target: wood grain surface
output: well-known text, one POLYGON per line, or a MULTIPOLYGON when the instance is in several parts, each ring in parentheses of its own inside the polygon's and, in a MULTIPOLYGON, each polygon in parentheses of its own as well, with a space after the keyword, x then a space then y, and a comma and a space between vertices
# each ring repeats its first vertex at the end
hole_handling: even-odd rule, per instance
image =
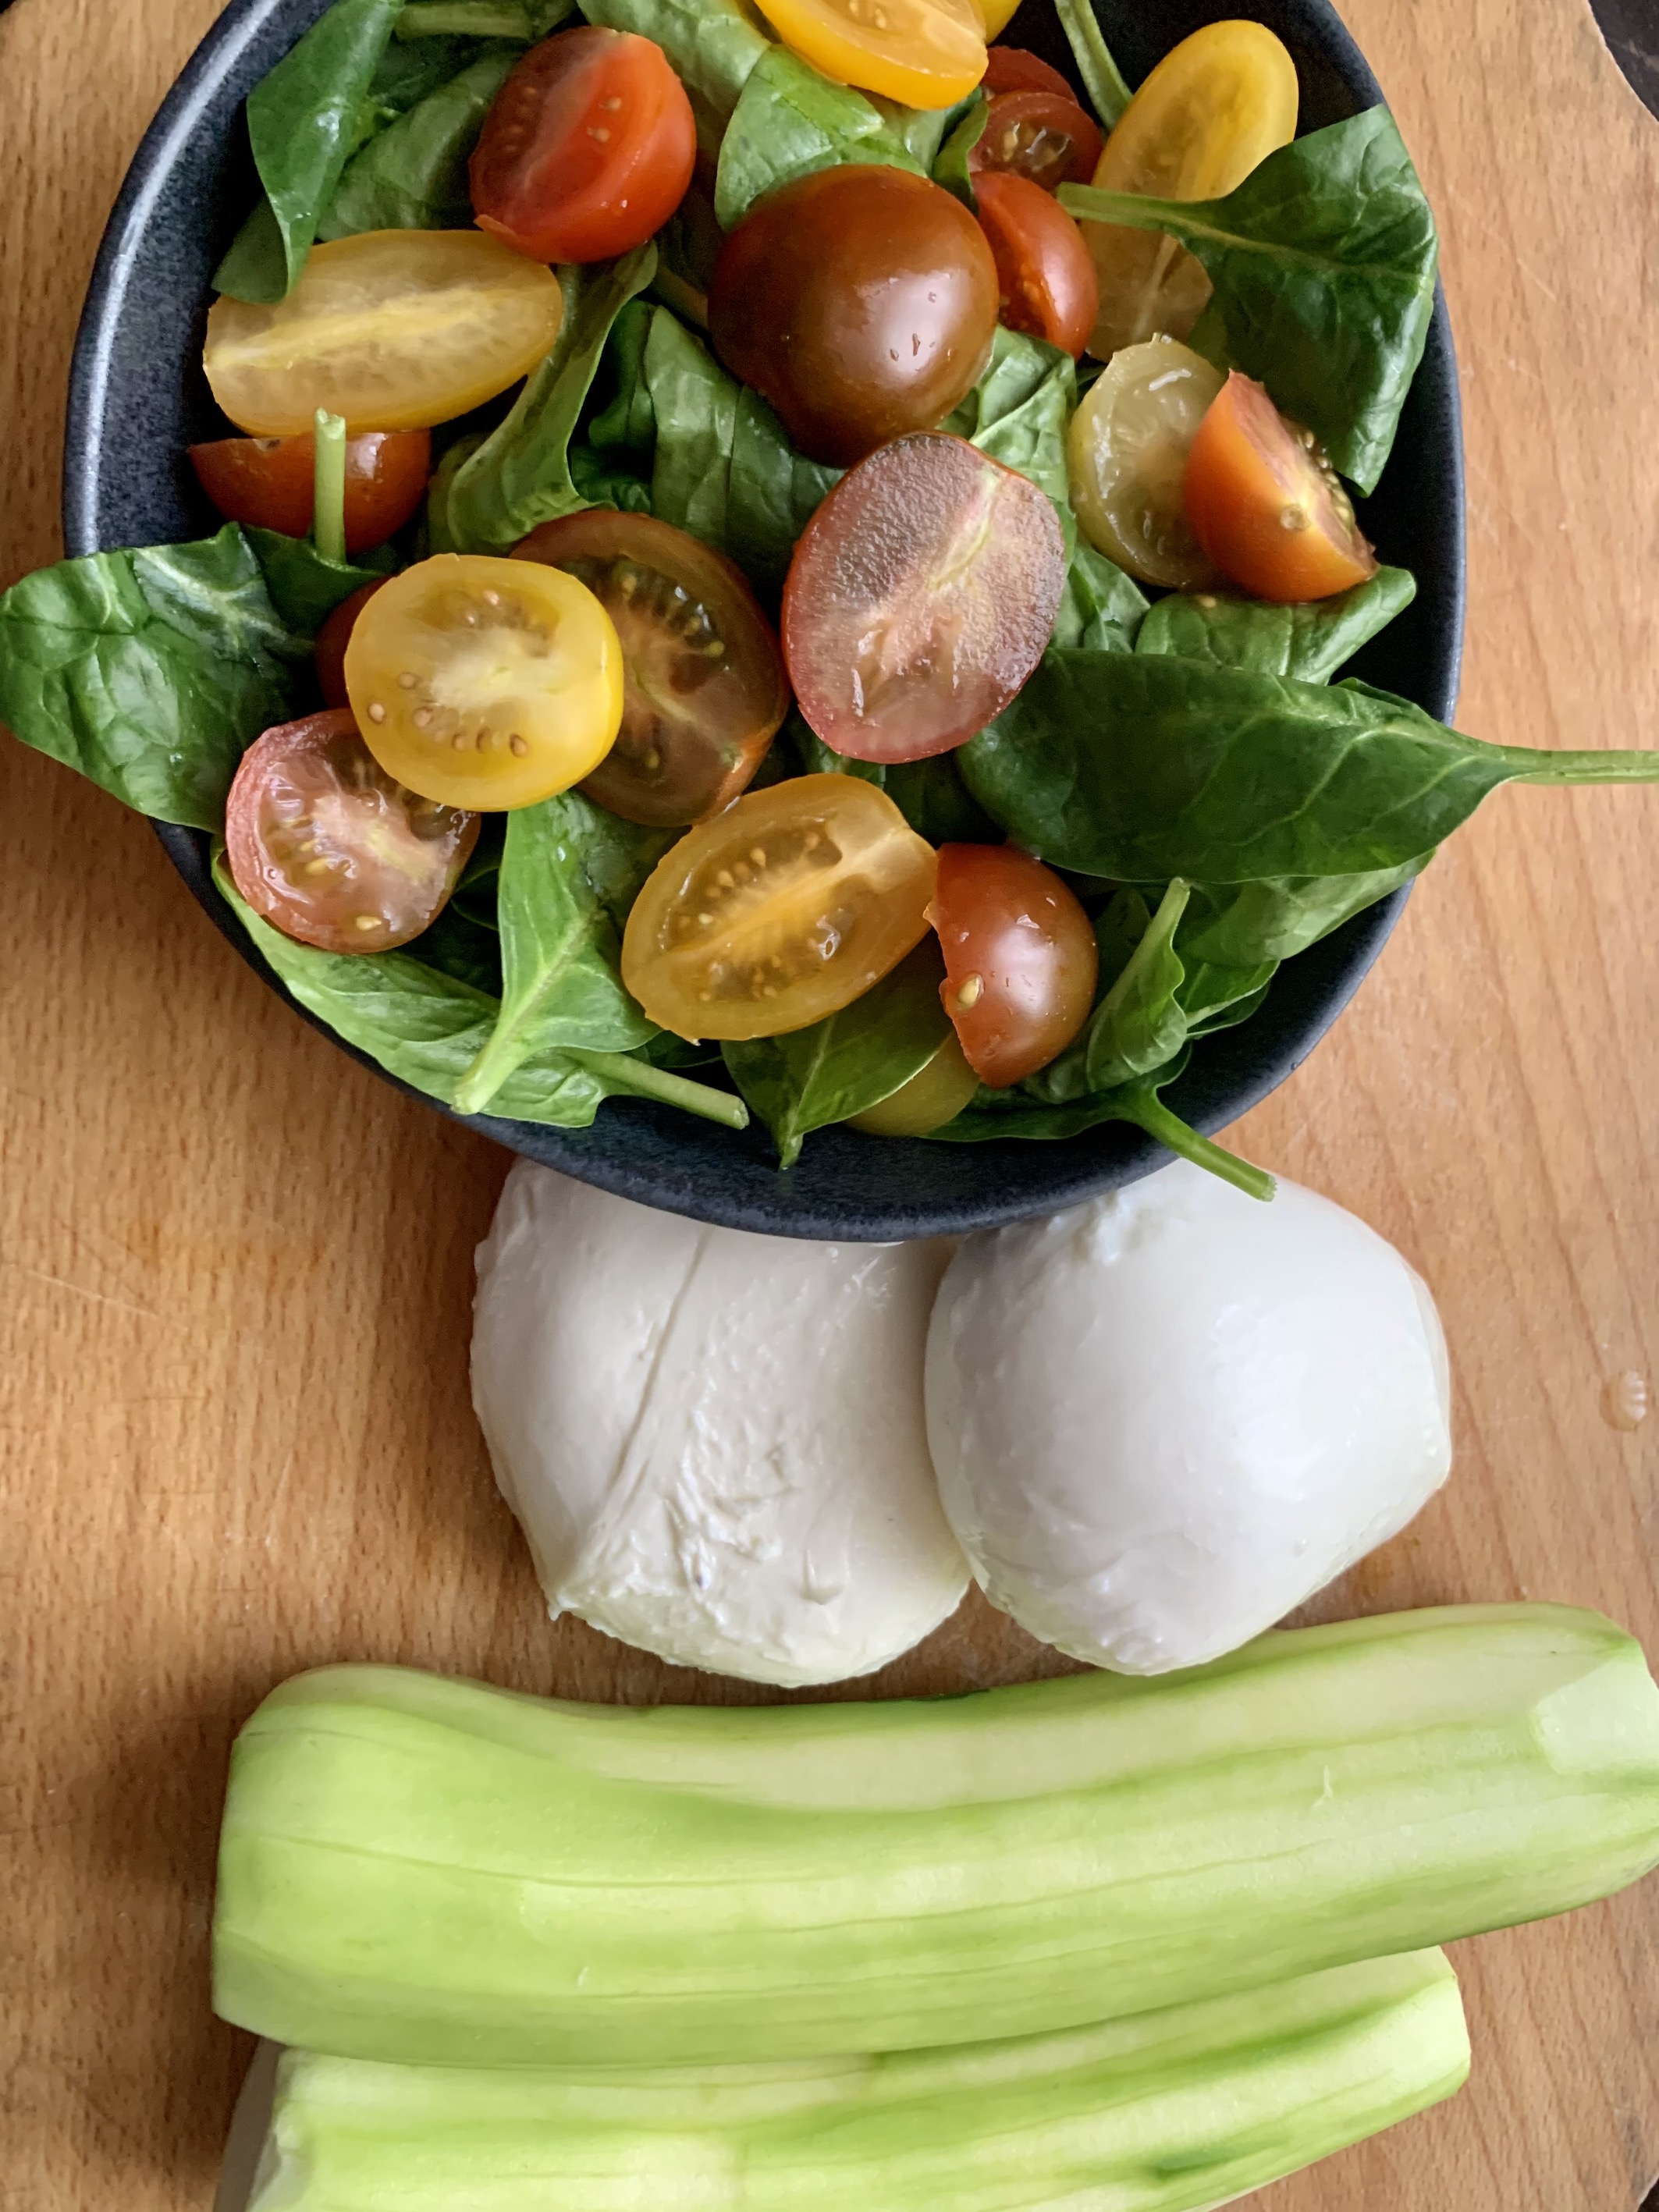
MULTIPOLYGON (((0 2203, 9 2212, 204 2212, 247 2042, 210 2017, 206 1984, 211 1867, 228 1742, 266 1688, 302 1666, 366 1657, 460 1671, 529 1690, 639 1698, 744 1696, 544 1618, 526 1556, 493 1487, 466 1398, 471 1265, 507 1161, 361 1072, 264 992, 191 905, 143 823, 70 775, 0 741, 7 973, 0 995, 0 2203)), ((1449 1490, 1409 1532, 1321 1601, 1324 1613, 1531 1595, 1603 1607, 1659 1649, 1659 1424, 1613 1425, 1618 1377, 1659 1374, 1659 793, 1501 793, 1427 877, 1378 970, 1315 1060, 1237 1132, 1243 1150, 1351 1206, 1404 1248, 1440 1298, 1456 1370, 1457 1464, 1449 1490)), ((1440 214, 1468 415, 1473 592, 1462 725, 1478 734, 1547 746, 1659 742, 1659 332, 1652 256, 1659 227, 1659 131, 1617 73, 1583 0, 1350 0, 1347 16, 1381 75, 1440 214)), ((1659 1881, 1562 1921, 1458 1947, 1476 2047, 1474 2080, 1458 2100, 1255 2201, 1281 2212, 1628 2212, 1659 2172, 1659 1881)), ((0 22, 0 582, 58 556, 61 406, 74 324, 103 221, 143 126, 215 10, 214 0, 20 0, 0 22)), ((1047 1655, 975 1600, 924 1648, 856 1693, 957 1688, 1042 1672, 1047 1655)))

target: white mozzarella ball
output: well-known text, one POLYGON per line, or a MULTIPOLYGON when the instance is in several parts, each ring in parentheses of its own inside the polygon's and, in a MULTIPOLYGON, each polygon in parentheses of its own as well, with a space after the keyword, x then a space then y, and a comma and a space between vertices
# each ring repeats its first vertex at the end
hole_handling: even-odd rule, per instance
POLYGON ((521 1161, 510 1172, 488 1241, 480 1248, 472 1366, 474 1401, 501 1488, 526 1534, 553 1615, 571 1612, 605 1632, 678 1662, 780 1686, 820 1684, 872 1671, 906 1650, 950 1614, 967 1588, 968 1569, 944 1519, 927 1446, 922 1383, 928 1314, 945 1255, 937 1245, 824 1244, 744 1234, 653 1211, 521 1161))
POLYGON ((1267 1205, 1185 1163, 1059 1217, 969 1238, 953 1260, 939 1292, 929 1338, 927 1417, 945 1511, 988 1598, 1036 1636, 1078 1657, 1121 1672, 1151 1674, 1210 1660, 1248 1642, 1406 1524, 1443 1481, 1449 1468, 1449 1381, 1443 1336, 1428 1289, 1396 1250, 1364 1223, 1323 1197, 1285 1182, 1267 1205))

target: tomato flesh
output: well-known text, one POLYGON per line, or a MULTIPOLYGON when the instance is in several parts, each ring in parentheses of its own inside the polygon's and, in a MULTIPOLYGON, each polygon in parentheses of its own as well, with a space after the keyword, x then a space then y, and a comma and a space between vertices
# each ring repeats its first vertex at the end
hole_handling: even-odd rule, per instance
POLYGON ((1185 505, 1193 532, 1207 556, 1227 578, 1261 598, 1279 602, 1308 601, 1331 596, 1375 575, 1378 566, 1373 550, 1359 531, 1346 493, 1312 433, 1281 416, 1262 386, 1234 371, 1209 409, 1192 443, 1184 475, 1185 505))
POLYGON ((975 0, 757 0, 762 12, 784 42, 827 76, 919 109, 933 110, 952 106, 972 93, 986 69, 986 19, 975 0))
POLYGON ((979 222, 989 242, 999 274, 1000 320, 1009 328, 1034 335, 1079 358, 1094 326, 1098 302, 1095 267, 1075 222, 1049 193, 1025 177, 990 170, 975 179, 979 222))
POLYGON ((388 775, 434 801, 472 810, 508 810, 536 803, 578 782, 596 767, 617 736, 623 707, 622 654, 615 628, 591 591, 558 568, 488 556, 440 555, 389 579, 360 611, 344 652, 348 696, 366 743, 388 775))
POLYGON ((348 708, 349 702, 345 683, 344 656, 356 619, 368 602, 387 580, 381 578, 357 588, 329 615, 315 639, 313 650, 319 688, 326 707, 337 709, 348 708))
POLYGON ((1098 946, 1087 915, 1068 885, 1043 864, 1013 846, 945 845, 939 849, 938 886, 930 915, 943 949, 947 974, 939 993, 967 1060, 981 1083, 996 1089, 1012 1085, 1047 1065, 1078 1035, 1091 1014, 1097 975, 1098 946))
MULTIPOLYGON (((312 532, 314 511, 315 436, 307 433, 288 438, 237 438, 194 445, 188 449, 192 465, 206 495, 226 519, 299 538, 312 532)), ((428 430, 363 433, 347 441, 344 519, 345 551, 352 556, 382 544, 413 516, 424 494, 430 468, 430 435, 428 430)))
POLYGON ((937 423, 966 397, 988 363, 998 317, 998 276, 990 250, 971 213, 950 193, 927 180, 886 166, 848 164, 819 172, 770 192, 725 241, 708 301, 711 339, 726 367, 772 404, 796 446, 813 460, 848 467, 885 441, 937 423))
POLYGON ((514 558, 549 563, 579 579, 592 592, 616 626, 623 659, 623 714, 617 742, 580 787, 588 797, 627 820, 651 826, 685 825, 722 810, 749 784, 787 709, 788 693, 776 638, 740 571, 723 556, 684 532, 651 517, 594 508, 544 525, 516 547, 514 558))
POLYGON ((781 631, 786 664, 802 714, 822 741, 845 757, 886 763, 920 759, 958 747, 1002 711, 1039 662, 1052 630, 1065 580, 1065 544, 1053 503, 1036 484, 957 438, 932 432, 893 441, 849 472, 821 504, 795 549, 783 594, 781 631))
POLYGON ((926 935, 936 855, 883 791, 851 775, 815 774, 747 793, 723 813, 695 827, 665 855, 637 897, 626 924, 622 957, 623 980, 652 1020, 686 1038, 741 1039, 780 1034, 807 1025, 850 1004, 888 973, 926 935))
POLYGON ((428 801, 389 778, 364 745, 351 713, 337 709, 268 730, 245 753, 228 794, 226 827, 226 855, 237 889, 248 905, 290 939, 336 953, 379 952, 407 943, 428 927, 452 894, 478 836, 477 816, 428 801))
POLYGON ((1220 371, 1177 341, 1160 337, 1117 353, 1085 394, 1067 429, 1068 473, 1078 522, 1091 544, 1141 581, 1173 588, 1193 588, 1216 580, 1212 563, 1194 534, 1185 506, 1183 483, 1189 450, 1207 410, 1224 382, 1220 371))
POLYGON ((991 100, 984 131, 969 155, 969 167, 976 185, 981 173, 999 172, 1023 176, 1051 192, 1064 182, 1089 183, 1100 157, 1103 141, 1099 128, 1068 90, 1062 95, 1046 90, 1029 88, 999 94, 991 100))
POLYGON ((986 70, 980 87, 988 95, 1022 90, 1042 91, 1076 103, 1076 93, 1059 70, 1026 50, 994 45, 988 50, 986 70))
POLYGON ((472 200, 479 225, 534 261, 587 263, 622 254, 651 237, 672 216, 690 183, 696 151, 695 120, 687 93, 658 45, 635 33, 585 25, 541 41, 515 68, 494 103, 470 163, 472 200))

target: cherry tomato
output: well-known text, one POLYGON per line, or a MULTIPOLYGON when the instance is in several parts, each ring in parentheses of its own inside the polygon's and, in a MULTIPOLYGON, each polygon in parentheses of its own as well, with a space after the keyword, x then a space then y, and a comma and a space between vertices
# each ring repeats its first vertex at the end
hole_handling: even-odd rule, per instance
POLYGON ((1101 155, 1102 136, 1097 125, 1068 91, 1062 96, 1040 88, 1000 93, 991 100, 983 133, 969 155, 968 164, 977 190, 978 176, 988 172, 1003 172, 1024 176, 1050 192, 1065 182, 1088 183, 1101 155))
POLYGON ((507 388, 548 352, 561 328, 563 297, 555 275, 478 231, 395 230, 368 233, 313 246, 294 291, 275 306, 254 306, 222 296, 209 312, 204 365, 216 399, 234 423, 260 436, 285 437, 311 431, 319 407, 344 417, 351 432, 420 428, 453 419, 507 388))
POLYGON ((979 82, 987 64, 985 18, 976 0, 757 0, 758 6, 784 43, 830 78, 923 110, 947 108, 967 98, 979 82))
POLYGON ((939 992, 968 1061, 981 1081, 993 1088, 1012 1086, 1048 1064, 1078 1035, 1091 1014, 1097 974, 1097 944, 1087 915, 1070 888, 1050 868, 1015 847, 945 844, 939 849, 938 885, 930 915, 943 949, 947 973, 939 992))
POLYGON ((886 441, 937 423, 963 399, 983 372, 995 333, 998 298, 996 268, 983 234, 967 208, 938 185, 890 167, 852 164, 825 169, 769 193, 726 240, 708 301, 711 338, 726 367, 772 403, 795 445, 813 460, 848 466, 886 441))
POLYGON ((495 100, 470 163, 471 196, 479 225, 534 261, 587 263, 619 255, 649 239, 673 214, 690 182, 696 151, 695 119, 686 91, 659 46, 642 35, 585 25, 543 40, 519 63, 495 100))
POLYGON ((1093 545, 1144 583, 1189 589, 1215 580, 1212 563, 1192 531, 1183 498, 1183 477, 1193 439, 1224 381, 1221 371, 1172 338, 1158 337, 1118 352, 1084 397, 1067 432, 1069 472, 1073 504, 1081 529, 1093 545))
POLYGON ((1025 177, 991 171, 975 179, 980 224, 991 246, 1000 277, 1000 320, 1012 330, 1030 332, 1078 358, 1093 327, 1097 307, 1097 283, 1092 262, 1075 222, 1051 195, 1025 177))
POLYGON ((483 810, 507 810, 534 804, 590 775, 616 738, 623 707, 622 653, 611 618, 587 587, 557 568, 489 556, 440 555, 389 579, 361 611, 345 650, 344 673, 349 700, 366 743, 388 774, 436 802, 483 810))
POLYGON ((592 508, 542 526, 516 547, 514 558, 547 562, 579 579, 594 594, 616 626, 623 653, 624 694, 621 730, 612 748, 581 786, 587 796, 624 819, 651 826, 685 825, 723 809, 748 785, 787 709, 788 694, 777 640, 741 573, 729 560, 687 533, 647 516, 592 508))
POLYGON ((623 980, 653 1021, 685 1038, 741 1039, 782 1033, 807 1025, 850 1004, 884 976, 926 935, 936 857, 883 791, 852 775, 814 774, 746 793, 724 812, 696 826, 671 848, 642 888, 626 923, 622 957, 623 980))
POLYGON ((1076 94, 1061 73, 1033 53, 1018 48, 994 46, 988 52, 987 68, 980 88, 988 95, 1022 90, 1042 91, 1076 102, 1076 94))
POLYGON ((819 507, 795 548, 783 595, 781 631, 786 664, 803 714, 816 733, 837 753, 883 763, 916 760, 958 747, 1002 710, 1037 665, 1050 636, 1065 581, 1066 547, 1053 503, 1036 484, 959 439, 933 432, 886 445, 842 479, 819 507))
POLYGON ((851 1117, 848 1125, 865 1133, 880 1136, 925 1136, 943 1127, 963 1109, 979 1087, 979 1078, 969 1066, 953 1028, 928 1064, 888 1097, 862 1113, 851 1117))
POLYGON ((226 854, 237 889, 248 905, 289 938, 333 952, 381 951, 406 943, 424 931, 447 902, 477 842, 477 815, 430 802, 388 777, 364 745, 349 711, 330 711, 268 730, 244 754, 228 798, 226 854))
MULTIPOLYGON (((190 459, 204 491, 222 514, 230 520, 298 538, 310 533, 313 521, 314 437, 309 433, 289 438, 237 438, 190 447, 190 459)), ((363 433, 347 441, 344 516, 346 552, 351 556, 382 544, 411 517, 424 495, 430 464, 430 432, 424 430, 363 433)))
POLYGON ((985 37, 988 40, 999 36, 1015 14, 1020 0, 975 0, 985 37))
POLYGON ((1261 599, 1285 603, 1319 599, 1349 588, 1376 574, 1378 565, 1372 549, 1358 527, 1348 496, 1314 434, 1281 416, 1262 386, 1234 371, 1208 410, 1191 445, 1183 480, 1186 509, 1193 532, 1205 552, 1226 577, 1261 599))
MULTIPOLYGON (((1091 180, 1101 188, 1179 200, 1210 199, 1231 192, 1271 152, 1294 137, 1299 98, 1295 65, 1284 45, 1264 26, 1248 21, 1226 21, 1205 26, 1176 46, 1146 79, 1105 143, 1091 180)), ((1100 280, 1100 313, 1089 350, 1102 359, 1159 332, 1182 338, 1191 331, 1212 288, 1196 258, 1163 234, 1091 222, 1082 225, 1100 280)))
POLYGON ((344 672, 344 654, 357 618, 364 606, 387 579, 381 578, 357 588, 327 617, 313 643, 313 657, 319 690, 327 708, 344 708, 349 706, 344 672))

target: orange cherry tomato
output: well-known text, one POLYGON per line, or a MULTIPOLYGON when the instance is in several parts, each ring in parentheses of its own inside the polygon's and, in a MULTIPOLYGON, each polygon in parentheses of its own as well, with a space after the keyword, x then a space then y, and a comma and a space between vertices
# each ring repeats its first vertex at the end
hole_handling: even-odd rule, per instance
POLYGON ((975 184, 981 172, 1001 171, 1024 176, 1050 192, 1065 182, 1086 183, 1091 179, 1103 145, 1100 129, 1068 90, 1063 96, 1040 88, 1000 93, 991 100, 983 134, 969 155, 969 167, 975 184))
POLYGON ((1044 91, 1076 103, 1076 94, 1061 73, 1031 52, 1018 48, 994 46, 988 49, 987 68, 980 87, 988 96, 1006 92, 1030 90, 1044 91))
POLYGON ((1079 358, 1093 329, 1098 306, 1098 284, 1094 264, 1077 224, 1052 195, 1025 177, 988 170, 975 179, 979 219, 999 270, 1000 320, 1009 328, 1034 335, 1079 358))
POLYGON ((349 711, 331 711, 268 730, 245 753, 228 797, 226 854, 238 891, 251 908, 289 938, 335 953, 380 952, 408 942, 428 927, 452 894, 477 838, 479 817, 421 798, 388 776, 367 750, 349 711))
POLYGON ((1347 494, 1312 433, 1281 416, 1263 386, 1235 370, 1206 413, 1188 452, 1183 483, 1184 505, 1192 532, 1211 561, 1230 580, 1263 599, 1297 603, 1332 596, 1373 576, 1378 566, 1373 550, 1358 527, 1347 494))
POLYGON ((1080 1032, 1091 1011, 1097 975, 1097 945, 1088 916, 1068 886, 1052 870, 1018 848, 947 844, 939 851, 938 886, 929 915, 940 940, 947 970, 940 996, 969 1064, 981 1082, 997 1089, 1014 1085, 1048 1064, 1080 1032))
POLYGON ((388 579, 378 579, 353 591, 326 618, 313 643, 313 656, 319 690, 326 707, 342 710, 349 705, 344 678, 344 657, 355 624, 363 607, 388 579))
POLYGON ((514 70, 490 110, 470 164, 471 194, 478 224, 533 260, 587 263, 621 255, 651 237, 674 213, 690 183, 696 152, 695 118, 686 91, 659 46, 641 35, 592 25, 557 33, 534 47, 514 70))
MULTIPOLYGON (((239 438, 216 441, 189 447, 189 457, 206 495, 226 519, 299 538, 311 532, 313 518, 314 437, 307 433, 287 438, 239 438)), ((430 466, 430 434, 428 429, 362 433, 347 440, 344 514, 346 552, 352 556, 382 544, 411 517, 424 495, 430 466)))

